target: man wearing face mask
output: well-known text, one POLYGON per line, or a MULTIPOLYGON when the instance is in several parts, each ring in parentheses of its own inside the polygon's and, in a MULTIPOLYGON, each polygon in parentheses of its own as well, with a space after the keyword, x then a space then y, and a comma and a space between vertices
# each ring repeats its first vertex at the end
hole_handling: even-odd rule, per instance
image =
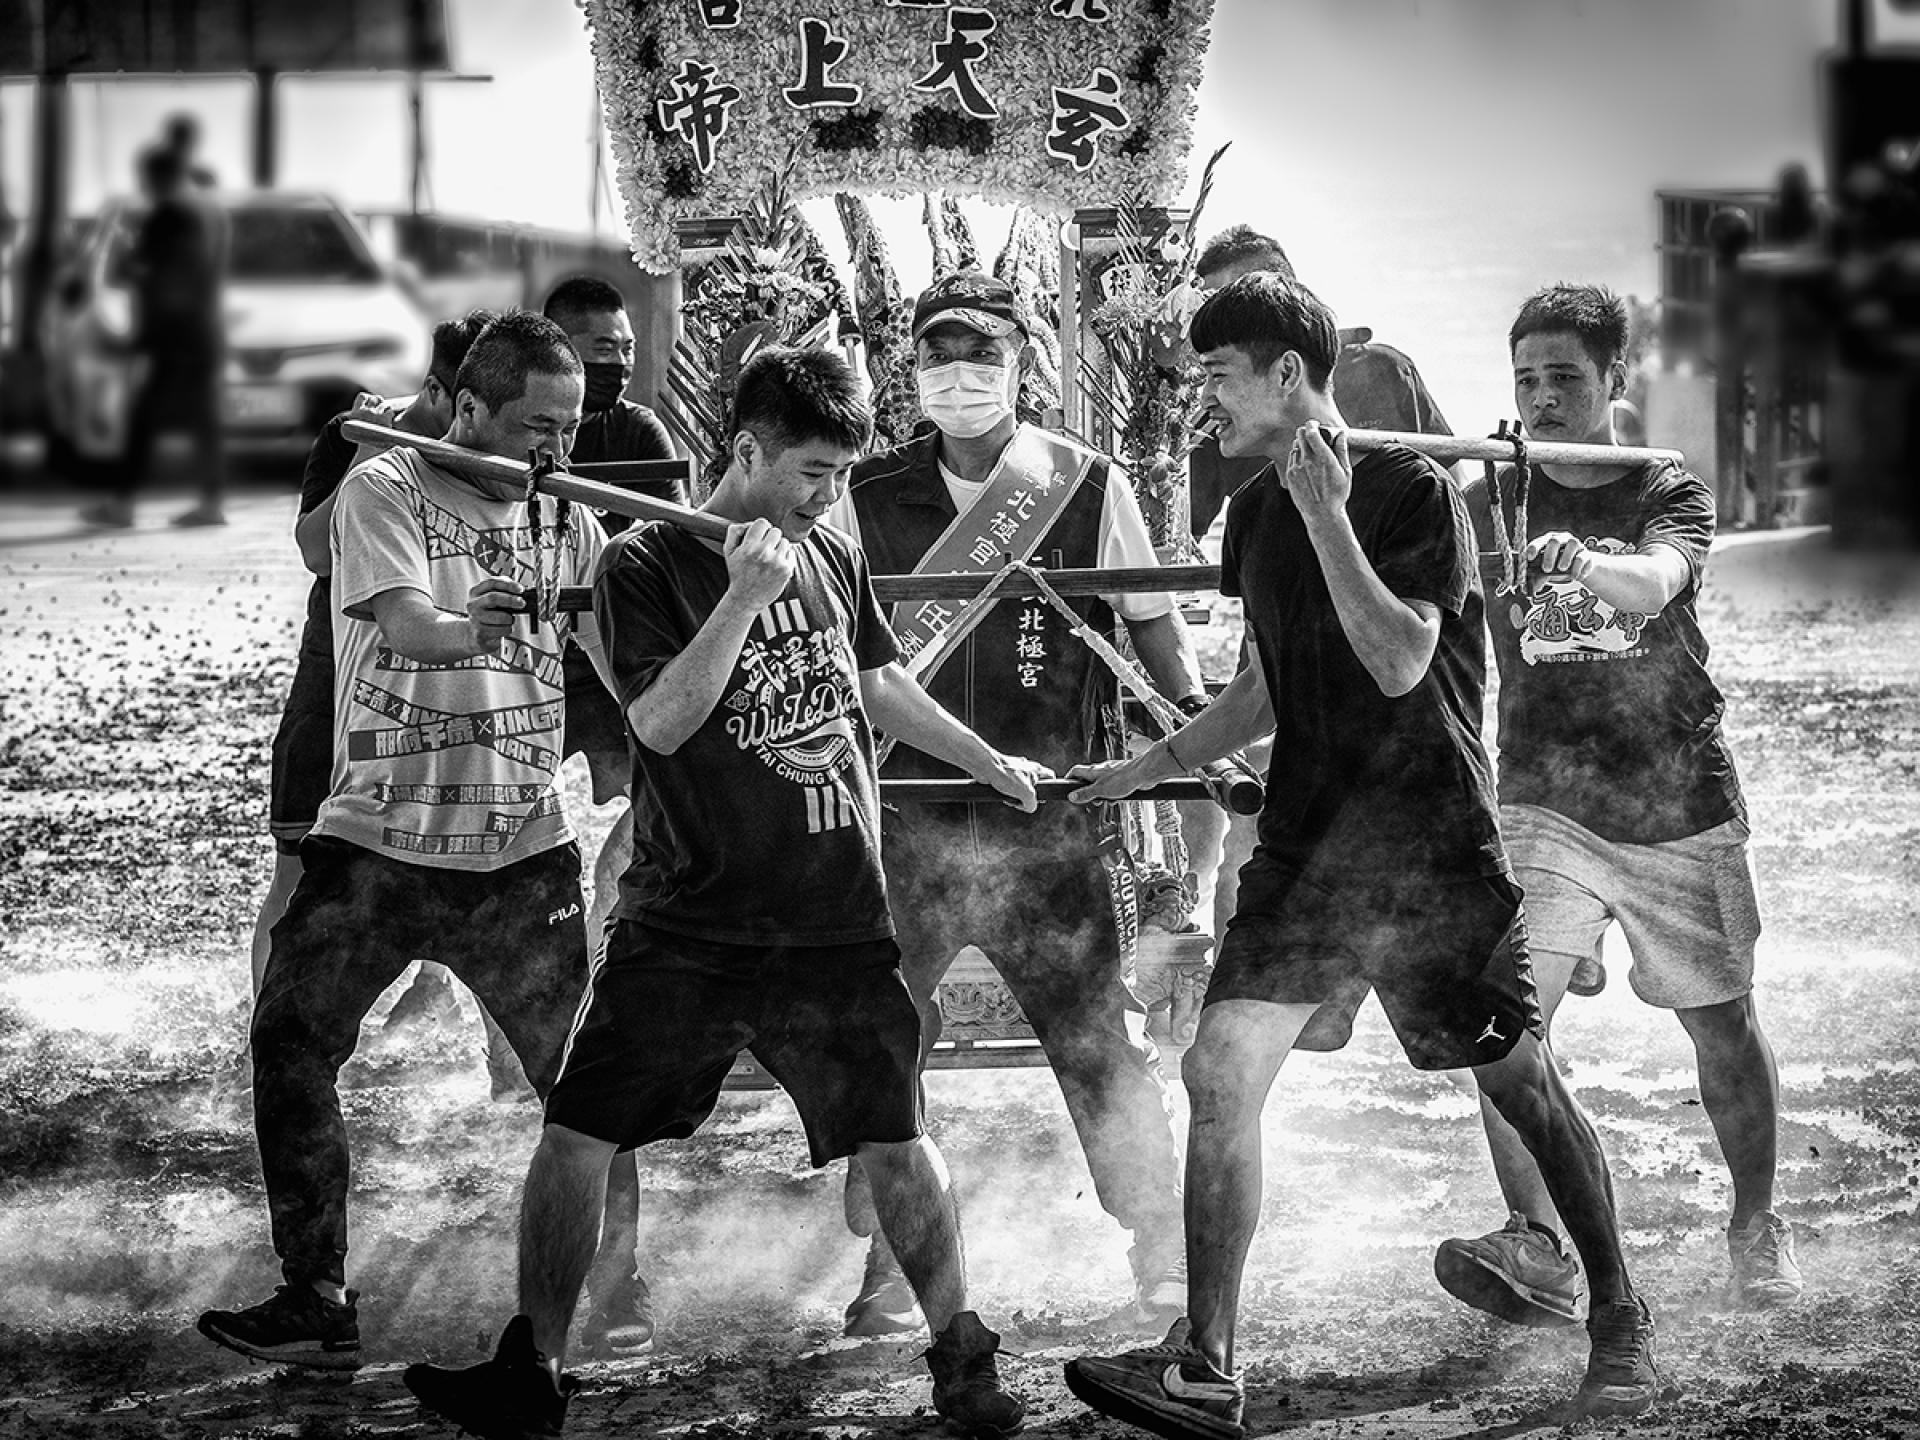
MULTIPOLYGON (((653 411, 623 397, 634 370, 635 336, 621 293, 611 283, 594 276, 574 276, 560 283, 545 301, 544 314, 563 329, 583 362, 586 388, 581 424, 568 462, 574 466, 623 461, 675 459, 669 434, 653 411)), ((616 703, 582 656, 570 650, 567 665, 567 734, 564 755, 585 754, 591 771, 594 803, 608 804, 627 795, 629 763, 625 726, 616 703)), ((622 817, 595 867, 596 911, 605 912, 599 897, 610 896, 630 850, 630 819, 622 817)), ((688 498, 677 481, 651 481, 622 486, 655 498, 685 505, 688 498)), ((626 523, 602 516, 603 527, 618 528, 626 523)))
MULTIPOLYGON (((549 295, 542 312, 561 326, 579 354, 585 368, 586 387, 582 421, 569 462, 573 465, 675 458, 668 430, 651 409, 624 398, 634 374, 636 338, 621 292, 607 280, 585 274, 563 280, 549 295)), ((638 486, 639 492, 684 504, 686 499, 677 486, 667 484, 638 486)))
MULTIPOLYGON (((1130 877, 1108 818, 1057 805, 1028 816, 992 804, 903 804, 890 813, 882 855, 909 987, 923 1013, 923 1053, 937 1040, 941 1021, 933 991, 959 948, 972 942, 988 953, 1033 1026, 1060 1083, 1104 1208, 1131 1231, 1137 1319, 1148 1324, 1180 1313, 1186 1300, 1179 1167, 1156 1050, 1145 1037, 1143 1008, 1124 982, 1113 894, 1131 907, 1130 877)), ((876 574, 994 569, 1008 551, 1046 568, 1141 568, 1157 563, 1131 484, 1108 460, 1014 416, 1015 394, 1035 355, 1007 284, 971 271, 942 278, 917 299, 912 327, 921 405, 935 431, 860 463, 833 520, 857 535, 876 574)), ((1120 744, 1107 718, 1118 702, 1117 681, 1044 599, 1001 600, 957 646, 940 635, 959 602, 902 603, 891 618, 907 652, 947 649, 945 660, 919 673, 930 693, 994 744, 1064 770, 1120 744)), ((1186 710, 1205 708, 1204 692, 1190 637, 1166 593, 1079 598, 1069 603, 1097 633, 1109 634, 1118 613, 1156 686, 1186 710)), ((876 1226, 858 1174, 849 1171, 848 1224, 872 1240, 862 1291, 847 1309, 847 1334, 882 1334, 914 1325, 912 1299, 876 1226)), ((901 746, 882 769, 885 777, 954 776, 953 769, 901 746)))

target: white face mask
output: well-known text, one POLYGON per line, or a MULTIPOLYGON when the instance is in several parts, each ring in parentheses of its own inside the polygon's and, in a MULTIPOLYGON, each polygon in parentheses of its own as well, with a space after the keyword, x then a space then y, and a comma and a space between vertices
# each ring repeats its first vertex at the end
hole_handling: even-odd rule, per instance
POLYGON ((987 433, 1014 413, 1014 398, 1018 383, 1018 366, 1011 365, 1003 367, 962 361, 957 361, 915 373, 922 410, 943 433, 958 438, 974 438, 987 433))

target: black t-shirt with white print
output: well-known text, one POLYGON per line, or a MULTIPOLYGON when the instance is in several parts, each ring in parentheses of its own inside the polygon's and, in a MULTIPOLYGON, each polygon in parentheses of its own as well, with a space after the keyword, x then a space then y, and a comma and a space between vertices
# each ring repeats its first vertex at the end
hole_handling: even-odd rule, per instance
MULTIPOLYGON (((634 858, 621 880, 616 916, 714 942, 749 945, 829 946, 883 939, 894 934, 879 862, 880 818, 872 729, 861 705, 858 674, 896 659, 897 644, 875 601, 863 552, 843 533, 820 524, 797 547, 797 569, 784 594, 757 617, 713 712, 671 756, 634 744, 634 858)), ((594 602, 623 711, 687 647, 721 601, 729 582, 725 556, 678 528, 658 521, 635 528, 608 546, 594 589, 594 602)))
MULTIPOLYGON (((1469 494, 1489 600, 1488 615, 1500 675, 1498 765, 1500 800, 1550 808, 1611 842, 1645 844, 1680 839, 1745 815, 1743 798, 1721 724, 1725 701, 1707 670, 1708 646, 1698 623, 1696 601, 1715 526, 1714 497, 1704 481, 1673 462, 1656 460, 1600 487, 1571 489, 1535 470, 1529 486, 1529 537, 1564 530, 1601 553, 1635 553, 1661 543, 1680 551, 1690 568, 1687 586, 1655 617, 1617 609, 1567 577, 1541 581, 1533 595, 1494 594, 1499 568, 1484 482, 1476 482, 1469 494)), ((1507 470, 1500 477, 1511 535, 1515 479, 1507 470)))

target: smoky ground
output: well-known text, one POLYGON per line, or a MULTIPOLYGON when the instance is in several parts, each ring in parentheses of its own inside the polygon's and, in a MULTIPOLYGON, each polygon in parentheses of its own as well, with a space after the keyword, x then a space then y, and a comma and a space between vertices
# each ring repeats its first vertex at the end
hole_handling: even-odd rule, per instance
MULTIPOLYGON (((375 1005, 340 1085, 353 1148, 349 1282, 359 1289, 366 1366, 350 1379, 319 1379, 244 1360, 193 1333, 199 1310, 261 1299, 278 1280, 239 1058, 246 1030, 248 936, 273 863, 265 828, 268 748, 291 670, 305 587, 289 542, 290 497, 244 494, 227 532, 76 533, 58 501, 0 496, 0 503, 0 1264, 0 1436, 425 1436, 451 1433, 415 1407, 398 1379, 406 1362, 482 1359, 511 1309, 519 1187, 540 1123, 532 1106, 493 1101, 471 997, 454 1020, 383 1036, 396 985, 375 1005)), ((1727 1186, 1681 1026, 1633 998, 1624 951, 1609 947, 1607 990, 1562 1007, 1556 1049, 1610 1149, 1632 1267, 1655 1312, 1669 1399, 1651 1417, 1572 1432, 1672 1436, 1920 1436, 1920 626, 1920 597, 1905 561, 1832 555, 1820 533, 1723 541, 1702 609, 1751 813, 1765 918, 1756 996, 1781 1064, 1780 1209, 1795 1223, 1808 1292, 1797 1308, 1755 1315, 1725 1295, 1727 1186)), ((1470 1099, 1445 1076, 1410 1071, 1372 1002, 1344 1052, 1289 1060, 1266 1111, 1264 1208, 1248 1265, 1240 1343, 1252 1435, 1484 1437, 1555 1434, 1586 1355, 1581 1332, 1516 1330, 1455 1305, 1432 1281, 1431 1247, 1504 1219, 1470 1099)), ((569 1434, 701 1437, 937 1435, 918 1338, 846 1341, 839 1320, 861 1277, 862 1246, 843 1227, 839 1170, 812 1171, 794 1113, 778 1093, 729 1093, 702 1134, 642 1155, 641 1258, 660 1308, 655 1355, 583 1366, 569 1434)), ((1004 1339, 1003 1374, 1030 1402, 1028 1434, 1102 1440, 1140 1433, 1092 1415, 1064 1391, 1063 1360, 1134 1344, 1125 1235, 1100 1209, 1052 1077, 1030 1069, 933 1073, 929 1120, 960 1192, 974 1304, 1004 1339)), ((576 760, 564 786, 590 856, 615 811, 595 808, 576 760)))

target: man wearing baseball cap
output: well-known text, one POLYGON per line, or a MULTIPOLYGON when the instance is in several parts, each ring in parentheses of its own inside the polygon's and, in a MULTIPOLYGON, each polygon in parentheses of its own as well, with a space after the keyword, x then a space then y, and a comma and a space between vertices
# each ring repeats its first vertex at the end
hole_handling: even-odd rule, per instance
MULTIPOLYGON (((974 943, 988 955, 1032 1024, 1060 1083, 1103 1207, 1134 1235, 1131 1257, 1138 1322, 1149 1325, 1181 1313, 1186 1301, 1180 1172, 1165 1086, 1142 1008, 1122 973, 1138 919, 1114 815, 1058 804, 1027 815, 995 804, 902 803, 887 815, 882 856, 908 984, 923 1014, 923 1053, 940 1034, 935 988, 960 947, 974 943)), ((1016 395, 1035 358, 1024 317, 1007 283, 977 271, 942 276, 917 299, 912 325, 919 400, 935 431, 860 462, 832 519, 862 541, 875 574, 999 569, 1009 555, 1046 568, 1144 568, 1157 562, 1131 483, 1109 459, 1015 416, 1016 395)), ((894 630, 925 688, 990 742, 1059 770, 1123 750, 1116 679, 1044 598, 1017 598, 969 615, 970 601, 904 602, 893 611, 894 630)), ((1096 633, 1111 636, 1117 614, 1157 688, 1190 712, 1206 702, 1191 639, 1167 593, 1078 597, 1068 603, 1096 633)), ((847 1334, 881 1334, 915 1325, 911 1295, 876 1228, 860 1175, 849 1173, 848 1223, 872 1239, 863 1289, 847 1309, 847 1334)), ((883 777, 952 777, 952 768, 901 746, 882 767, 883 777)))

